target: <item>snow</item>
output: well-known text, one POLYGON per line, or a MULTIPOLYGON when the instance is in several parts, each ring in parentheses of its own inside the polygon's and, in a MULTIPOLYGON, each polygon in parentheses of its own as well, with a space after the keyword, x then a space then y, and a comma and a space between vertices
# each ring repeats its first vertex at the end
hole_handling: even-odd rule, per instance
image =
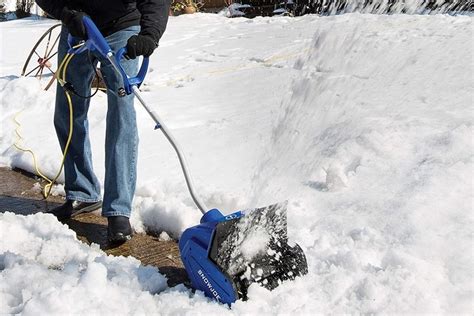
POLYGON ((5 12, 12 12, 16 10, 17 1, 15 0, 2 0, 0 3, 1 4, 4 6, 5 10, 5 12))
POLYGON ((249 235, 242 241, 241 249, 244 259, 249 262, 258 254, 266 250, 271 237, 265 230, 261 229, 256 229, 251 231, 249 235))
MULTIPOLYGON (((143 88, 143 97, 162 116, 185 151, 199 193, 208 206, 220 208, 224 213, 288 200, 288 234, 307 254, 309 273, 270 292, 255 285, 249 289, 249 301, 238 301, 229 309, 181 286, 167 288, 164 277, 154 268, 141 266, 136 259, 107 256, 96 247, 80 243, 73 232, 49 215, 39 214, 24 216, 0 214, 0 310, 10 313, 36 314, 182 314, 189 313, 236 314, 392 313, 473 314, 473 301, 473 117, 473 41, 472 16, 367 15, 358 13, 323 17, 228 19, 220 15, 200 14, 173 17, 156 53, 151 57, 151 68, 143 88)), ((0 50, 0 84, 1 112, 0 164, 34 171, 31 157, 12 148, 16 140, 14 118, 18 111, 24 145, 36 153, 42 171, 51 177, 58 171, 61 155, 53 127, 54 87, 45 93, 36 79, 17 77, 33 42, 56 21, 25 19, 0 23, 3 44, 0 50)), ((189 197, 175 154, 147 115, 137 104, 140 139, 138 182, 131 222, 137 231, 153 230, 178 239, 183 230, 198 223, 201 216, 189 197)), ((100 179, 103 174, 106 97, 101 93, 93 99, 89 115, 95 166, 100 179)))

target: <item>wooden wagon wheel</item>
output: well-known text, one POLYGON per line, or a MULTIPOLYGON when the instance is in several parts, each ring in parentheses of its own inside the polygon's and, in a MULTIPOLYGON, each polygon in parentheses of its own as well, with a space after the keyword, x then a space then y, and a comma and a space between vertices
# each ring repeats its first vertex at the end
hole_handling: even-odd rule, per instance
POLYGON ((39 78, 41 80, 43 76, 45 69, 52 74, 52 77, 44 89, 47 90, 55 80, 56 58, 54 58, 57 54, 57 48, 60 36, 61 24, 56 24, 51 27, 41 36, 32 49, 26 60, 21 73, 22 76, 31 76, 39 78))

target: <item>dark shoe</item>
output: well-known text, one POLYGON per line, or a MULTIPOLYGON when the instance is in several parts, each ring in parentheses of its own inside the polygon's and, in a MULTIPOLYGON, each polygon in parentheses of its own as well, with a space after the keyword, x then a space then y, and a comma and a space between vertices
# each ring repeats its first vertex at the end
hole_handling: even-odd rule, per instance
POLYGON ((64 204, 46 212, 52 214, 57 217, 60 221, 68 219, 82 213, 91 212, 101 208, 102 203, 101 201, 95 202, 84 202, 69 200, 67 200, 64 204))
POLYGON ((129 218, 124 216, 112 216, 108 218, 108 241, 113 244, 121 244, 131 239, 132 235, 132 229, 130 223, 129 218))

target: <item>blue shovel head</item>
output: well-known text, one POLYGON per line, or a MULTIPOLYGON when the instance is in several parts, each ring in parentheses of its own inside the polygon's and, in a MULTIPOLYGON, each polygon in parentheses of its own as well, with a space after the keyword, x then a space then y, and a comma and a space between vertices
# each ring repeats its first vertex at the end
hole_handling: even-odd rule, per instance
POLYGON ((204 292, 208 296, 224 303, 230 304, 239 299, 246 299, 248 287, 253 283, 257 283, 270 290, 274 289, 285 280, 291 280, 308 272, 305 255, 298 245, 290 246, 288 242, 287 229, 286 202, 248 211, 240 211, 224 217, 217 209, 209 210, 201 220, 201 224, 187 229, 183 234, 179 243, 181 257, 193 287, 204 292))

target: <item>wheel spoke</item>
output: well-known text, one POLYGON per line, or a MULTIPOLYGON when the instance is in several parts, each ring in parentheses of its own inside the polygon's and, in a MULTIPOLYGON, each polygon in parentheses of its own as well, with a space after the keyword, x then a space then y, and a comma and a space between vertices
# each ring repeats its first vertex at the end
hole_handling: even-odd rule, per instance
POLYGON ((36 50, 34 52, 36 56, 37 54, 37 57, 41 59, 42 57, 38 54, 36 50))
POLYGON ((28 76, 41 66, 42 65, 38 65, 25 75, 26 76, 28 76))
POLYGON ((40 68, 39 77, 40 81, 41 80, 43 72, 43 71, 45 67, 44 67, 46 65, 42 65, 44 66, 42 67, 40 68))
POLYGON ((43 58, 46 58, 47 56, 48 51, 51 38, 52 34, 52 32, 51 30, 48 34, 48 37, 45 49, 45 53, 43 58))
MULTIPOLYGON (((58 35, 55 40, 51 46, 51 48, 45 57, 49 56, 56 45, 60 37, 60 35, 58 35)), ((49 58, 48 59, 49 61, 49 58)))
POLYGON ((45 63, 45 59, 46 59, 49 48, 50 41, 51 39, 52 32, 51 30, 48 34, 48 38, 47 40, 44 54, 41 60, 41 61, 43 65, 41 68, 39 75, 39 79, 41 80, 44 69, 45 63))
POLYGON ((42 70, 44 67, 45 66, 40 64, 39 67, 39 68, 35 75, 34 76, 34 77, 38 77, 39 73, 43 71, 42 70))

